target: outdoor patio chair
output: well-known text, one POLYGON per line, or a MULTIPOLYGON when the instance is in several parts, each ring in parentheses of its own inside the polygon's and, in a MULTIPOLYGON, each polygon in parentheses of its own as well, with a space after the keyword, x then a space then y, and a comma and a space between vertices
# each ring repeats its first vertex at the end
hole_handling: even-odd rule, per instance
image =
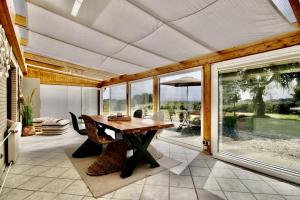
POLYGON ((139 109, 134 112, 133 117, 138 118, 142 118, 143 111, 140 109, 139 109))
POLYGON ((74 113, 70 112, 69 112, 71 116, 72 121, 73 129, 81 135, 86 135, 86 129, 79 129, 79 127, 76 115, 74 113))

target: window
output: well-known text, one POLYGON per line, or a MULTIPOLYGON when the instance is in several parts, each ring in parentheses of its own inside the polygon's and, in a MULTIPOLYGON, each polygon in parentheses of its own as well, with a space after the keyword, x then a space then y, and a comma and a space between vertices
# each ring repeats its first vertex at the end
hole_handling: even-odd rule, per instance
POLYGON ((109 115, 110 113, 110 88, 103 88, 102 93, 103 106, 102 111, 102 115, 109 115))
POLYGON ((219 113, 219 142, 218 151, 232 154, 289 169, 299 171, 300 155, 299 147, 300 135, 300 63, 295 61, 286 61, 278 63, 253 67, 241 67, 237 69, 228 71, 219 71, 219 113))
POLYGON ((135 110, 141 109, 143 112, 143 116, 153 115, 153 80, 151 79, 148 80, 147 80, 131 83, 131 102, 130 100, 131 106, 131 114, 132 116, 135 110))
POLYGON ((120 85, 110 87, 110 114, 115 114, 119 113, 126 114, 126 85, 124 84, 120 85))

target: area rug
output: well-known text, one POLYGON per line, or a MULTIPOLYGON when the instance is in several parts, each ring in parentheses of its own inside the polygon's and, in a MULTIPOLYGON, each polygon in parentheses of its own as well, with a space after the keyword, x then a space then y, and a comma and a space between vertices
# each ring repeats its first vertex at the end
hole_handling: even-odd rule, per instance
POLYGON ((65 149, 66 154, 71 161, 77 171, 90 190, 94 197, 97 198, 114 191, 118 189, 133 183, 142 179, 156 174, 162 171, 176 166, 180 164, 180 162, 176 160, 163 156, 156 161, 160 164, 160 167, 154 168, 150 168, 148 165, 144 164, 139 165, 134 171, 134 172, 130 177, 123 179, 119 176, 121 172, 116 172, 111 174, 100 176, 89 176, 86 174, 86 170, 96 159, 96 157, 78 158, 74 158, 70 155, 76 150, 76 146, 75 148, 71 148, 65 149))

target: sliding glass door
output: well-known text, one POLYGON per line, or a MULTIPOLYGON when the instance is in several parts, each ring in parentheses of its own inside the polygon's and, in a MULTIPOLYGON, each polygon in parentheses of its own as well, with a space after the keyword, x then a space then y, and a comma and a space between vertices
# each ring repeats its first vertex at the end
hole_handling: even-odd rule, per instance
POLYGON ((278 62, 266 63, 249 67, 245 66, 237 67, 233 69, 220 69, 217 74, 218 76, 218 93, 218 109, 218 152, 222 152, 270 165, 275 166, 294 171, 300 172, 300 64, 299 60, 291 60, 278 62))
POLYGON ((192 71, 185 71, 179 72, 175 74, 163 76, 159 78, 159 109, 164 112, 165 120, 173 122, 174 127, 164 131, 160 136, 181 143, 183 143, 197 147, 200 147, 202 143, 200 135, 201 135, 201 112, 202 86, 202 72, 200 68, 192 71))

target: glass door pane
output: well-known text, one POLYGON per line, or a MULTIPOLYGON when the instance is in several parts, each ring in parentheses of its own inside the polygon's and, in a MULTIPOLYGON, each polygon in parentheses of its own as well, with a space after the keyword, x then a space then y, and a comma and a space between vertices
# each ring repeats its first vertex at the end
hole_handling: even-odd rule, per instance
POLYGON ((255 160, 293 170, 300 171, 300 151, 299 147, 300 137, 300 66, 298 62, 287 62, 254 67, 242 67, 233 71, 219 71, 219 78, 219 152, 226 152, 246 158, 255 160))
POLYGON ((201 133, 201 110, 202 88, 201 84, 202 78, 202 73, 201 69, 190 72, 184 72, 173 75, 161 77, 159 86, 160 88, 160 107, 159 105, 160 111, 164 111, 165 116, 165 120, 173 122, 174 127, 163 131, 161 136, 171 140, 176 140, 176 142, 180 142, 199 147, 202 143, 200 135, 201 133))

